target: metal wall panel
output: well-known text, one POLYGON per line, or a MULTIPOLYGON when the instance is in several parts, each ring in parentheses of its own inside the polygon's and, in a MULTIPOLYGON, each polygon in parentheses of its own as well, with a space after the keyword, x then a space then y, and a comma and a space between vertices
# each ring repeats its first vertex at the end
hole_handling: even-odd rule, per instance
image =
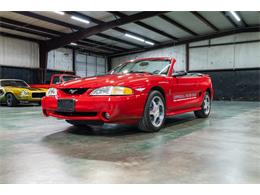
POLYGON ((251 68, 260 67, 260 42, 256 42, 258 43, 252 43, 235 45, 235 68, 251 68))
POLYGON ((33 42, 17 39, 0 36, 0 63, 1 65, 17 67, 40 68, 39 67, 39 48, 38 44, 33 42))
POLYGON ((47 68, 51 70, 71 71, 73 71, 72 62, 72 51, 73 50, 64 48, 60 48, 49 52, 48 55, 48 61, 47 68))
POLYGON ((204 47, 200 48, 196 48, 192 49, 189 50, 189 58, 190 63, 189 68, 191 70, 201 70, 206 67, 207 67, 208 63, 208 48, 204 47))
POLYGON ((249 43, 235 44, 231 44, 236 42, 258 40, 260 40, 260 33, 240 33, 242 34, 233 35, 219 38, 211 40, 211 44, 231 43, 230 45, 223 45, 206 47, 190 48, 190 70, 210 70, 229 69, 252 68, 256 68, 260 67, 260 42, 249 43))
POLYGON ((95 76, 97 73, 97 66, 96 68, 97 61, 96 57, 92 56, 87 56, 87 75, 88 77, 93 76, 95 76))
POLYGON ((86 54, 76 53, 75 62, 75 69, 76 75, 80 76, 81 77, 86 77, 87 75, 87 56, 86 54))
POLYGON ((97 57, 97 75, 104 75, 106 72, 106 63, 105 58, 97 57))

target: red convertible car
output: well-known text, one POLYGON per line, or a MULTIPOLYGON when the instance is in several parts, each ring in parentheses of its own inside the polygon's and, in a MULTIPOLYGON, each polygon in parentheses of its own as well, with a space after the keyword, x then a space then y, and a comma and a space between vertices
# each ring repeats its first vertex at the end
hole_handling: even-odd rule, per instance
POLYGON ((115 68, 106 75, 79 79, 70 81, 59 85, 55 88, 50 88, 42 101, 42 108, 44 115, 64 119, 69 123, 76 126, 82 126, 91 124, 108 123, 131 124, 137 124, 141 130, 152 132, 159 131, 163 125, 166 117, 172 116, 178 114, 194 111, 196 117, 205 118, 209 116, 211 107, 211 103, 213 96, 213 91, 211 79, 208 75, 197 73, 187 73, 183 71, 174 71, 174 67, 176 60, 173 58, 146 58, 129 61, 115 68))

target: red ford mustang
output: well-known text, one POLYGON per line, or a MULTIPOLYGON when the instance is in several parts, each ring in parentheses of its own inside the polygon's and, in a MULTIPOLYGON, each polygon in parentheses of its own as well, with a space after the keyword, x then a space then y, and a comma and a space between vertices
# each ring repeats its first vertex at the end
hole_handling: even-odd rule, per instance
POLYGON ((90 124, 109 123, 132 124, 138 124, 140 130, 154 132, 160 130, 164 123, 166 117, 172 116, 178 114, 194 111, 196 117, 205 118, 209 116, 211 107, 211 102, 213 95, 213 90, 211 80, 209 76, 204 74, 180 72, 174 71, 174 65, 176 61, 174 58, 148 58, 144 59, 138 59, 127 62, 115 68, 106 75, 79 79, 67 82, 57 86, 57 88, 50 88, 47 93, 47 96, 42 99, 42 107, 44 115, 64 119, 69 123, 78 126, 82 126, 90 124))

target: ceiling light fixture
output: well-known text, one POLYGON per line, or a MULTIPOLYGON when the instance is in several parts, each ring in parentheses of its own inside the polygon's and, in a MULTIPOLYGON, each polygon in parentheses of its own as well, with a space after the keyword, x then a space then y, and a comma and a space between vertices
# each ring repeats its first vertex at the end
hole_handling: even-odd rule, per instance
POLYGON ((242 20, 241 19, 235 11, 230 11, 230 12, 238 22, 242 20))
POLYGON ((77 17, 75 16, 71 16, 71 19, 76 20, 87 24, 91 23, 89 21, 82 18, 77 17))
POLYGON ((126 34, 124 35, 130 38, 135 39, 139 41, 144 42, 144 39, 128 34, 126 34))
POLYGON ((145 41, 145 43, 150 45, 154 45, 155 44, 149 41, 145 41))
POLYGON ((60 15, 64 15, 65 13, 61 11, 52 11, 55 13, 60 15))
POLYGON ((69 44, 75 46, 79 44, 73 42, 69 44))
POLYGON ((143 39, 130 34, 127 34, 126 32, 125 36, 139 41, 150 45, 154 45, 155 44, 149 41, 147 41, 143 39))

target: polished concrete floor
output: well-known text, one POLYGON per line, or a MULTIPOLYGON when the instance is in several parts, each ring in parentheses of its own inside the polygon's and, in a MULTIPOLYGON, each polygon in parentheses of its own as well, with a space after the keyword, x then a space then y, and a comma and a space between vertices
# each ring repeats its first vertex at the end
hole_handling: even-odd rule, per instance
POLYGON ((116 126, 106 126, 102 128, 82 129, 73 127, 61 120, 42 117, 40 107, 18 107, 14 108, 0 107, 0 183, 260 183, 260 102, 214 102, 211 117, 207 119, 195 119, 192 113, 181 115, 168 120, 165 128, 158 133, 140 133, 134 127, 116 126))

